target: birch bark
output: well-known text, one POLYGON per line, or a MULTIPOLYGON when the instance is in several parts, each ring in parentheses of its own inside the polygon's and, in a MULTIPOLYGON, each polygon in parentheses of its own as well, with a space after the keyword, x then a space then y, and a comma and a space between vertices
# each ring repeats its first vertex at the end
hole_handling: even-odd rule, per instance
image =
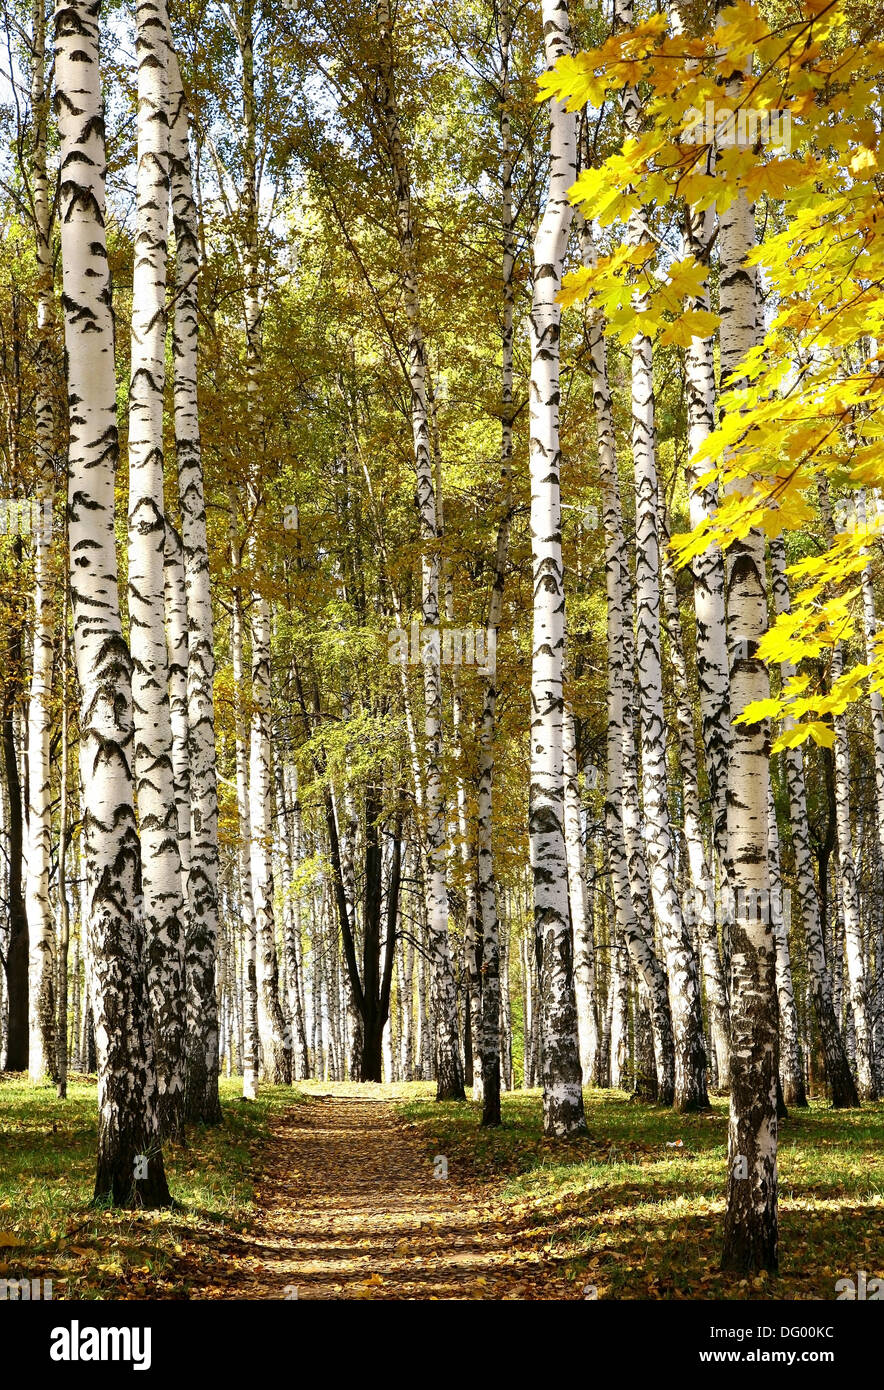
MULTIPOLYGON (((837 1109, 859 1105, 859 1098, 849 1064, 834 1002, 832 978, 827 960, 819 896, 816 885, 808 816, 803 750, 798 746, 785 749, 784 758, 790 805, 790 820, 797 889, 803 921, 806 958, 810 984, 833 1106, 837 1109)), ((790 608, 784 541, 781 536, 770 541, 771 584, 776 614, 787 613, 790 608)), ((781 665, 782 684, 787 684, 795 674, 794 664, 785 660, 781 665)))
POLYGON ((80 750, 83 790, 82 803, 88 862, 87 906, 91 984, 99 1076, 99 1130, 95 1197, 119 1205, 160 1206, 170 1202, 160 1143, 158 1096, 143 965, 143 927, 136 907, 141 869, 131 766, 133 738, 131 659, 121 628, 114 532, 114 484, 118 455, 113 322, 105 227, 106 158, 98 51, 98 0, 73 0, 57 7, 55 48, 60 150, 60 204, 70 431, 68 509, 74 649, 81 694, 80 750))
POLYGON ((46 77, 46 0, 33 0, 30 54, 31 146, 29 161, 30 189, 37 272, 36 295, 36 397, 34 402, 35 494, 40 521, 34 530, 34 566, 33 651, 27 722, 28 807, 24 894, 29 936, 29 1025, 28 1068, 34 1082, 55 1074, 55 965, 54 926, 50 900, 51 824, 50 711, 54 621, 51 587, 51 516, 54 476, 54 411, 49 389, 51 364, 49 334, 53 313, 52 210, 47 169, 49 93, 46 77))
MULTIPOLYGON (((722 1266, 743 1270, 777 1267, 777 1011, 774 940, 770 918, 767 848, 767 795, 769 775, 769 735, 767 723, 737 725, 736 720, 750 701, 768 698, 768 671, 757 655, 758 642, 767 629, 767 600, 763 534, 754 530, 728 549, 726 568, 726 608, 733 738, 729 758, 727 792, 728 881, 734 895, 734 920, 731 933, 731 1091, 727 1199, 722 1266)), ((720 346, 722 382, 739 385, 738 365, 757 339, 755 274, 745 262, 755 243, 754 211, 742 192, 722 215, 720 223, 720 346)), ((725 91, 732 100, 742 91, 742 73, 734 72, 727 81, 725 91)), ((751 485, 741 480, 733 485, 735 490, 751 485)))
POLYGON ((199 239, 191 173, 188 112, 177 59, 170 47, 168 62, 169 85, 171 198, 175 245, 175 304, 172 341, 174 368, 174 425, 188 624, 187 707, 191 830, 185 949, 187 1000, 187 1036, 186 1114, 188 1121, 214 1124, 221 1121, 218 1091, 219 1041, 215 980, 218 936, 218 812, 214 717, 214 643, 201 442, 197 393, 199 239))
MULTIPOLYGON (((603 522, 605 535, 607 730, 607 781, 604 813, 607 849, 617 927, 649 998, 655 1061, 657 1100, 669 1106, 674 1099, 674 1056, 671 1015, 665 975, 636 902, 649 903, 649 888, 638 824, 637 784, 631 780, 634 833, 629 853, 625 820, 624 784, 635 772, 633 734, 624 685, 632 673, 631 650, 631 617, 627 625, 629 576, 624 560, 626 549, 617 466, 613 405, 608 379, 605 340, 601 322, 594 313, 588 325, 603 522)), ((584 264, 592 264, 596 257, 589 224, 581 222, 581 245, 584 264)))
POLYGON ((184 971, 185 929, 169 697, 169 669, 165 627, 165 539, 163 410, 165 379, 165 311, 170 175, 168 64, 168 22, 164 0, 139 0, 136 9, 136 52, 138 67, 136 225, 133 279, 129 406, 128 595, 135 741, 134 774, 142 853, 142 890, 146 937, 148 982, 153 1018, 161 1117, 164 1133, 175 1140, 182 1138, 184 1118, 186 1003, 184 971))
MULTIPOLYGON (((545 207, 533 244, 533 293, 529 324, 531 352, 529 461, 531 486, 531 528, 534 596, 533 609, 529 831, 534 888, 535 931, 541 944, 541 1064, 545 1134, 566 1137, 585 1130, 575 993, 564 827, 563 668, 565 649, 565 603, 561 535, 559 408, 560 404, 560 307, 555 299, 560 288, 573 210, 567 195, 577 171, 577 118, 553 99, 549 105, 550 175, 545 207)), ((543 0, 544 54, 548 68, 573 51, 567 0, 543 0)))

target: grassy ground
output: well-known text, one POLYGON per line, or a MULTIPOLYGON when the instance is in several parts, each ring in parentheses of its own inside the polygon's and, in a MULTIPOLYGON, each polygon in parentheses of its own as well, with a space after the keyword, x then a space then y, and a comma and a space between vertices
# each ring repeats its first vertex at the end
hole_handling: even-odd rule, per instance
MULTIPOLYGON (((549 1261, 580 1297, 635 1299, 833 1299, 839 1277, 884 1276, 884 1103, 844 1114, 815 1103, 808 1112, 793 1111, 780 1132, 781 1271, 778 1278, 741 1279, 718 1272, 726 1150, 727 1105, 717 1099, 710 1114, 686 1117, 638 1103, 619 1092, 586 1092, 589 1137, 570 1143, 543 1139, 539 1092, 521 1092, 503 1097, 504 1126, 495 1132, 479 1129, 477 1106, 434 1103, 429 1086, 371 1087, 377 1099, 393 1100, 429 1159, 445 1154, 451 1177, 480 1187, 486 1199, 502 1210, 507 1228, 519 1229, 520 1258, 549 1261)), ((224 1127, 193 1132, 188 1149, 167 1149, 167 1172, 178 1205, 171 1211, 118 1213, 90 1208, 94 1170, 96 1099, 94 1078, 75 1078, 65 1104, 48 1088, 33 1089, 24 1078, 0 1076, 0 1278, 51 1278, 54 1298, 199 1298, 225 1275, 240 1233, 257 1229, 254 1182, 270 1159, 270 1125, 297 1093, 280 1088, 262 1090, 258 1101, 245 1106, 238 1098, 241 1082, 222 1082, 224 1127)), ((307 1082, 304 1093, 328 1089, 307 1082)))
POLYGON ((469 1175, 489 1180, 518 1222, 530 1230, 546 1253, 588 1297, 631 1299, 834 1299, 836 1279, 863 1271, 884 1277, 884 1103, 845 1113, 814 1103, 808 1112, 792 1111, 780 1131, 780 1277, 738 1278, 718 1271, 726 1157, 727 1101, 716 1100, 710 1114, 685 1117, 633 1101, 620 1092, 586 1092, 589 1138, 566 1143, 542 1138, 539 1091, 510 1094, 503 1098, 504 1127, 494 1132, 477 1129, 478 1107, 413 1100, 403 1106, 407 1119, 425 1133, 428 1153, 442 1154, 469 1175))
POLYGON ((199 1297, 199 1274, 221 1259, 226 1236, 247 1228, 254 1212, 253 1173, 273 1110, 292 1100, 292 1091, 264 1088, 257 1101, 246 1105, 237 1098, 242 1082, 221 1082, 225 1126, 192 1131, 188 1149, 166 1149, 166 1166, 170 1188, 179 1205, 174 1210, 159 1212, 117 1212, 89 1209, 94 1181, 96 1133, 96 1079, 73 1077, 67 1102, 56 1100, 53 1088, 33 1088, 24 1077, 0 1076, 0 1278, 51 1278, 54 1298, 108 1299, 199 1297))

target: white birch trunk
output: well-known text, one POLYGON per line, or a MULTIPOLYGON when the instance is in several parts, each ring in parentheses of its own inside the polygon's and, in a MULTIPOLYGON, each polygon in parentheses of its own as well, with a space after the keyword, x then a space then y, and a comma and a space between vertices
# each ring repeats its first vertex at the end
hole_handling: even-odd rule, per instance
MULTIPOLYGON (((884 1096, 884 943, 882 939, 881 916, 879 911, 876 926, 876 942, 874 974, 870 991, 872 1065, 876 1089, 879 1096, 884 1096)), ((884 873, 884 695, 874 687, 869 694, 874 753, 876 814, 878 837, 879 872, 884 873)), ((866 563, 861 574, 863 605, 863 627, 866 661, 872 663, 876 654, 876 640, 878 632, 873 581, 871 566, 866 563)), ((865 489, 859 489, 854 500, 856 519, 864 527, 867 521, 865 489)))
MULTIPOLYGON (((605 545, 607 637, 607 777, 605 807, 605 826, 611 881, 618 927, 638 975, 649 994, 657 1083, 657 1100, 671 1105, 674 1095, 674 1057, 671 1018, 665 974, 653 950, 652 937, 644 928, 645 913, 636 909, 636 903, 649 904, 649 888, 638 823, 638 803, 631 715, 623 682, 632 675, 631 622, 627 626, 629 576, 624 561, 626 550, 618 476, 612 399, 607 373, 605 340, 600 319, 594 313, 589 324, 589 335, 605 545), (627 849, 625 800, 631 810, 631 854, 627 849), (626 781, 632 796, 624 796, 626 781)), ((588 223, 581 222, 581 241, 584 264, 594 264, 595 252, 588 223)))
POLYGON ((114 485, 118 454, 113 322, 105 227, 106 156, 98 52, 98 2, 74 0, 57 10, 55 51, 60 151, 60 200, 70 434, 68 508, 74 647, 81 694, 80 753, 83 813, 88 863, 87 901, 90 974, 98 1064, 98 1156, 95 1197, 119 1205, 163 1206, 169 1201, 160 1142, 158 1097, 143 965, 143 930, 136 906, 141 868, 134 807, 131 660, 121 629, 114 529, 114 485))
POLYGON ((789 936, 791 913, 785 912, 788 900, 784 894, 781 871, 779 834, 773 788, 768 786, 768 853, 770 884, 770 910, 776 950, 776 981, 779 1006, 780 1032, 780 1071, 783 1100, 786 1106, 806 1107, 798 1021, 792 975, 789 936))
MULTIPOLYGON (((534 887, 535 929, 542 944, 541 1005, 541 1062, 545 1135, 562 1137, 585 1131, 572 953, 564 829, 563 670, 565 647, 565 603, 561 537, 559 406, 561 308, 555 300, 560 288, 573 211, 568 195, 577 170, 577 120, 561 103, 549 101, 550 175, 546 203, 533 245, 533 295, 529 324, 531 351, 529 462, 531 483, 531 527, 534 594, 531 699, 531 754, 529 830, 534 887)), ((546 67, 573 51, 567 0, 544 0, 542 7, 546 67)))
MULTIPOLYGON (((728 881, 734 895, 734 920, 731 933, 731 1099, 729 1129, 728 1178, 723 1267, 742 1270, 777 1268, 777 1011, 774 939, 770 920, 767 848, 767 795, 769 776, 769 734, 767 723, 734 726, 728 769, 728 881)), ((763 534, 754 530, 727 550, 726 600, 731 712, 735 721, 749 702, 769 696, 768 672, 756 649, 768 626, 763 534)), ((721 216, 720 239, 721 381, 735 385, 735 370, 756 339, 755 278, 745 259, 755 244, 754 213, 742 192, 721 216)), ((727 89, 730 94, 741 86, 741 74, 735 73, 727 89)), ((748 481, 734 484, 734 489, 751 486, 748 481)))
POLYGON ((191 813, 191 833, 185 953, 188 1039, 186 1093, 186 1116, 190 1122, 217 1123, 222 1119, 218 1091, 218 1027, 215 982, 218 928, 218 818, 214 718, 214 643, 201 446, 197 393, 199 243, 190 166, 188 112, 175 53, 170 50, 168 59, 170 110, 170 171, 175 250, 175 303, 173 333, 175 439, 188 622, 187 706, 191 813))
POLYGON ((252 649, 252 708, 249 783, 251 819, 251 870, 258 950, 259 1023, 263 1016, 264 1029, 261 1041, 265 1076, 275 1085, 291 1084, 291 1046, 279 1000, 278 962, 275 935, 274 888, 272 868, 272 780, 270 734, 271 702, 271 641, 269 600, 257 591, 253 597, 251 617, 252 649))
POLYGON ((139 0, 136 9, 136 50, 138 65, 136 224, 132 301, 131 366, 129 406, 128 594, 135 736, 134 773, 142 852, 142 887, 146 937, 148 982, 153 1018, 163 1132, 176 1140, 182 1136, 184 1116, 186 1005, 184 970, 185 929, 169 697, 169 670, 165 626, 165 538, 163 412, 165 377, 165 310, 169 200, 168 24, 164 0, 139 0))
MULTIPOLYGON (((641 724, 641 755, 645 845, 653 903, 666 958, 675 1049, 675 1108, 686 1113, 707 1106, 705 1041, 703 1032, 698 961, 684 919, 677 889, 674 850, 668 798, 660 636, 660 544, 658 521, 656 446, 651 341, 640 334, 632 342, 632 444, 635 479, 636 533, 636 642, 641 724)), ((641 218, 634 218, 629 230, 629 241, 636 245, 642 238, 641 218)), ((628 133, 635 134, 639 121, 627 114, 625 123, 628 133)), ((625 101, 628 110, 636 98, 628 88, 625 101)))
POLYGON ((188 626, 183 548, 180 536, 167 517, 165 532, 165 591, 166 625, 169 678, 169 699, 172 741, 172 762, 178 837, 184 902, 187 903, 191 850, 191 811, 188 710, 187 706, 188 626))
MULTIPOLYGON (((712 544, 692 562, 696 631, 697 676, 705 763, 712 804, 714 843, 722 877, 727 873, 727 759, 731 736, 724 586, 724 561, 719 545, 712 544)), ((692 460, 714 427, 715 395, 714 338, 692 338, 685 354, 688 460, 686 467, 691 528, 695 528, 714 515, 717 504, 716 485, 700 483, 706 465, 695 466, 692 460)), ((684 250, 706 266, 714 239, 715 217, 712 208, 700 213, 688 206, 685 211, 684 250)), ((679 35, 690 29, 689 6, 681 0, 668 5, 673 32, 679 35)), ((711 296, 707 277, 698 296, 685 302, 685 311, 711 309, 711 296)), ((714 173, 714 150, 707 152, 706 172, 714 173)))
POLYGON ((598 1028, 595 992, 595 950, 588 901, 573 710, 566 701, 563 715, 564 822, 569 895, 573 941, 575 994, 583 1085, 591 1085, 598 1045, 598 1028))
POLYGON ((664 605, 676 694, 680 768, 682 776, 683 824, 710 1021, 710 1027, 716 1060, 719 1089, 726 1092, 729 1086, 730 1050, 728 1003, 719 948, 714 885, 701 829, 701 806, 692 710, 688 700, 687 673, 675 575, 668 553, 669 529, 664 510, 661 506, 661 532, 663 540, 663 587, 664 605))
MULTIPOLYGON (((859 1105, 859 1098, 851 1072, 835 1007, 831 974, 827 960, 819 897, 816 885, 808 816, 803 751, 801 746, 785 749, 784 757, 790 804, 790 819, 797 888, 804 928, 805 952, 810 984, 833 1106, 841 1108, 859 1105)), ((778 615, 789 612, 790 600, 786 571, 785 545, 781 536, 770 541, 771 581, 775 610, 778 615)), ((781 663, 782 683, 787 684, 795 674, 793 662, 785 661, 781 663)), ((794 721, 787 720, 785 727, 790 729, 794 721)))
MULTIPOLYGON (((839 899, 843 916, 844 942, 854 1036, 855 1064, 859 1095, 862 1100, 877 1099, 877 1088, 872 1066, 872 1045, 868 990, 851 817, 850 756, 846 716, 842 713, 833 716, 835 742, 833 751, 835 796, 835 811, 838 851, 839 899)), ((835 538, 835 525, 827 478, 821 475, 816 483, 827 542, 830 546, 835 538)), ((831 665, 831 680, 836 681, 843 671, 843 650, 840 641, 833 650, 831 665)))
MULTIPOLYGON (((231 619, 231 657, 233 669, 237 813, 237 852, 244 983, 243 1098, 250 1101, 256 1098, 259 1045, 257 964, 257 933, 252 884, 251 855, 251 825, 247 720, 245 710, 242 605, 240 587, 235 583, 231 619)), ((232 564, 237 569, 237 555, 233 547, 232 564)))
POLYGON ((35 492, 39 521, 34 533, 33 656, 27 719, 28 806, 25 860, 25 901, 29 938, 29 1033, 28 1062, 30 1078, 38 1082, 55 1073, 55 957, 54 926, 50 900, 51 824, 50 711, 54 627, 51 566, 51 516, 54 476, 54 411, 49 386, 51 366, 50 330, 53 315, 52 210, 47 170, 49 95, 46 79, 46 14, 44 0, 33 0, 30 89, 32 134, 29 164, 37 274, 36 293, 36 393, 34 402, 35 492))

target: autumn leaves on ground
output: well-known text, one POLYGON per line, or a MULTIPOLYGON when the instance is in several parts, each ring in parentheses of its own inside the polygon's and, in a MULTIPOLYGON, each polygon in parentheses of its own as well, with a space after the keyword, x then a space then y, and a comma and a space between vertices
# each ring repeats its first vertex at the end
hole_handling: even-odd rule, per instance
POLYGON ((837 1278, 874 1267, 884 1210, 884 1104, 838 1113, 819 1103, 783 1122, 780 1143, 781 1265, 779 1277, 742 1278, 718 1273, 727 1119, 726 1100, 715 1100, 708 1114, 683 1118, 615 1092, 586 1091, 590 1137, 567 1143, 542 1138, 538 1091, 505 1095, 503 1129, 480 1130, 475 1105, 434 1103, 430 1084, 366 1086, 310 1082, 295 1092, 270 1088, 249 1104, 237 1099, 235 1083, 223 1083, 224 1126, 195 1132, 189 1148, 167 1151, 175 1209, 148 1213, 90 1210, 95 1120, 95 1078, 76 1078, 66 1105, 10 1076, 0 1081, 0 1132, 5 1158, 0 1180, 0 1275, 51 1278, 54 1299, 606 1299, 834 1299, 837 1278))

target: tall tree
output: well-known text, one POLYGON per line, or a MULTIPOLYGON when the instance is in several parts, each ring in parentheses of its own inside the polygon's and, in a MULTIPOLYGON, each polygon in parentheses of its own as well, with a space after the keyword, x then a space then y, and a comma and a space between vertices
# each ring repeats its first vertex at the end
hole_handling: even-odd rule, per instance
MULTIPOLYGON (((859 1105, 859 1097, 851 1071, 834 1003, 831 974, 826 952, 819 898, 815 878, 808 816, 804 756, 801 746, 789 746, 784 753, 786 780, 789 794, 791 835, 794 855, 798 897, 803 921, 805 950, 812 999, 820 1035, 826 1073, 833 1105, 837 1108, 859 1105)), ((788 613, 790 608, 784 541, 781 535, 771 541, 771 585, 776 614, 788 613)), ((781 663, 782 682, 787 685, 796 674, 795 667, 789 659, 781 663)), ((787 730, 793 722, 788 719, 787 730)))
MULTIPOLYGON (((689 931, 686 926, 677 887, 667 781, 666 731, 662 680, 657 456, 652 343, 649 334, 638 332, 631 345, 632 447, 635 485, 635 610, 645 844, 652 898, 667 964, 675 1050, 675 1107, 687 1112, 707 1106, 705 1041, 703 1032, 698 962, 689 931)), ((622 99, 625 137, 638 140, 642 124, 639 94, 634 86, 626 87, 622 99)), ((636 249, 649 239, 646 213, 640 208, 631 214, 627 227, 627 245, 636 249)), ((615 32, 632 26, 632 0, 617 0, 614 16, 615 32)), ((642 309, 642 295, 637 291, 634 307, 642 309)))
MULTIPOLYGON (((403 297, 408 326, 408 365, 417 500, 422 540, 422 616, 425 629, 437 630, 440 620, 437 503, 431 456, 425 344, 421 316, 410 181, 395 92, 393 28, 388 0, 379 0, 376 13, 380 54, 378 66, 378 103, 393 180, 397 235, 400 250, 403 297)), ((424 696, 425 788, 428 865, 428 933, 433 975, 437 1100, 465 1098, 458 1039, 455 983, 449 937, 444 843, 446 832, 442 770, 442 695, 439 641, 427 642, 423 659, 424 696)))
POLYGON ((173 332, 175 440, 188 623, 187 706, 191 812, 190 868, 188 873, 185 953, 188 1037, 185 1115, 192 1122, 217 1123, 222 1119, 218 1094, 219 1038, 215 977, 218 935, 218 811, 214 700, 215 657, 201 441, 197 391, 199 240, 191 171, 188 110, 176 54, 169 51, 170 164, 175 253, 175 304, 173 332))
MULTIPOLYGON (((533 621, 531 699, 531 752, 529 829, 534 887, 535 930, 541 953, 541 1062, 545 1134, 563 1137, 585 1131, 575 993, 564 825, 563 670, 565 651, 565 602, 562 561, 559 428, 561 307, 557 302, 573 213, 568 193, 577 173, 577 120, 562 104, 551 98, 549 105, 550 178, 545 204, 533 245, 533 293, 529 324, 531 350, 530 423, 531 534, 533 571, 533 621)), ((548 68, 573 50, 567 0, 543 0, 544 57, 548 68)))
POLYGON ((163 1206, 170 1201, 159 1138, 159 1107, 143 961, 144 941, 138 906, 141 866, 134 805, 131 658, 121 628, 114 532, 114 485, 118 454, 113 323, 105 225, 106 160, 99 60, 99 0, 73 0, 56 11, 55 59, 60 147, 60 206, 70 429, 68 507, 74 649, 81 696, 80 723, 84 828, 89 865, 87 910, 92 993, 99 1074, 99 1129, 95 1197, 119 1205, 163 1206))
POLYGON ((165 370, 167 243, 170 204, 169 145, 168 24, 164 0, 139 0, 136 9, 136 50, 138 77, 135 259, 133 273, 129 427, 128 594, 134 723, 134 774, 142 854, 142 890, 149 990, 153 1019, 161 1118, 164 1133, 177 1140, 183 1136, 186 1026, 184 901, 174 775, 165 615, 165 537, 163 417, 165 370))
POLYGON ((30 54, 31 121, 30 198, 37 267, 37 395, 35 403, 35 495, 39 520, 34 532, 34 586, 33 655, 27 726, 28 805, 25 897, 29 932, 29 1072, 35 1082, 55 1072, 55 968, 54 925, 50 902, 51 814, 50 732, 54 626, 51 557, 52 526, 51 521, 54 484, 54 413, 52 391, 50 330, 53 314, 54 282, 51 240, 53 217, 47 163, 50 97, 46 69, 46 0, 33 0, 30 54))
MULTIPOLYGON (((727 792, 728 881, 733 892, 730 971, 731 1027, 731 1099, 729 1128, 727 1200, 722 1266, 744 1270, 777 1268, 778 1241, 777 1200, 777 1008, 774 941, 770 912, 767 831, 767 803, 769 776, 769 733, 766 721, 738 722, 748 703, 769 697, 768 669, 758 655, 758 644, 768 626, 764 534, 756 528, 729 548, 726 559, 726 611, 733 735, 729 758, 727 792)), ((757 339, 756 272, 746 261, 755 245, 754 210, 743 190, 722 214, 719 227, 719 275, 721 379, 731 388, 741 383, 740 366, 757 339)), ((728 100, 740 99, 744 75, 738 68, 729 74, 723 90, 728 100)), ((748 479, 734 481, 732 491, 748 490, 748 479)))

